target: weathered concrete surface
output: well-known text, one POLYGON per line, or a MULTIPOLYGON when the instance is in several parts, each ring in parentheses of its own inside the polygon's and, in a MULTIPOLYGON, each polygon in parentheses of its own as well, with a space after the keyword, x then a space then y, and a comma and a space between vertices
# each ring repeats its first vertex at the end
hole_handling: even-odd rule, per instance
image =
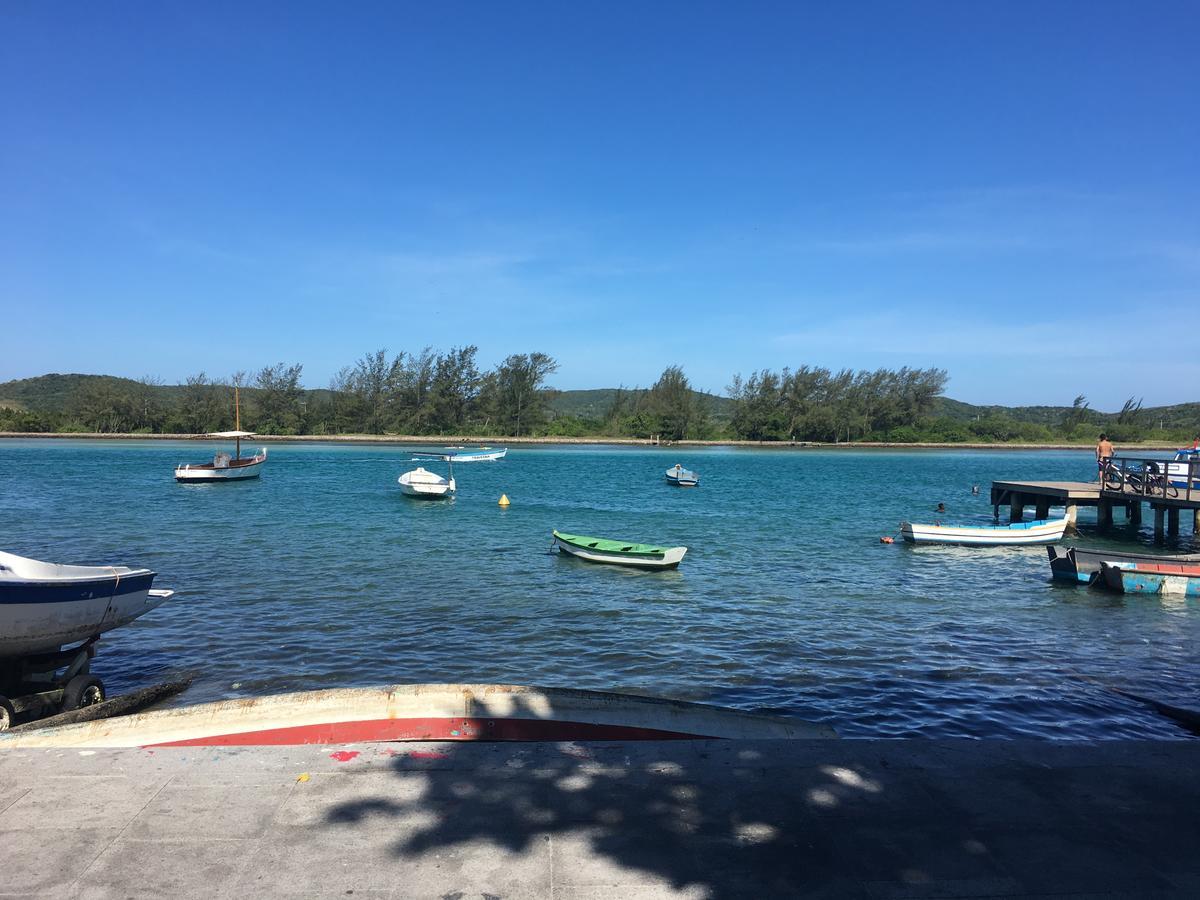
POLYGON ((530 898, 787 897, 1200 896, 1200 742, 1057 744, 1042 742, 716 741, 642 744, 412 744, 293 748, 10 751, 0 755, 0 894, 39 897, 259 897, 530 898))

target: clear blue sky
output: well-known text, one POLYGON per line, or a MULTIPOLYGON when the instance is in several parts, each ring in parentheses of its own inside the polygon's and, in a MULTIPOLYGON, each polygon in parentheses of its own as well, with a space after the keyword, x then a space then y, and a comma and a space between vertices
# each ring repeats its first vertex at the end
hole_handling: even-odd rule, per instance
POLYGON ((477 344, 488 366, 510 353, 543 350, 560 360, 559 388, 646 384, 675 362, 701 387, 721 391, 734 373, 806 363, 833 367, 940 366, 951 371, 950 396, 978 403, 1068 403, 1081 391, 1104 410, 1135 394, 1151 404, 1200 399, 1200 366, 1193 341, 1200 308, 1200 10, 1198 2, 581 3, 7 3, 0 12, 0 380, 70 370, 180 379, 199 370, 221 375, 277 361, 303 362, 306 384, 317 387, 366 351, 477 344), (1157 350, 1163 324, 1176 342, 1157 350))

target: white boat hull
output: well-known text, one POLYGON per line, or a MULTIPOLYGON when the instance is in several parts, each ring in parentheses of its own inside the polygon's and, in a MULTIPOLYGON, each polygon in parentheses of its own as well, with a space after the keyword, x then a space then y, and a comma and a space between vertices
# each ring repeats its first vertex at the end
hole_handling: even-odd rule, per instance
POLYGON ((517 741, 837 738, 828 726, 679 701, 589 691, 504 685, 434 684, 316 691, 240 699, 148 712, 85 723, 0 735, 0 750, 22 747, 257 746, 392 741, 517 741))
POLYGON ((1069 520, 1063 519, 1029 523, 1017 528, 1009 528, 1002 526, 951 526, 902 523, 901 534, 904 540, 913 543, 948 544, 984 546, 1006 546, 1043 545, 1060 540, 1064 534, 1069 520))
POLYGON ((452 456, 454 464, 490 461, 496 461, 504 458, 507 452, 507 448, 502 448, 495 450, 472 451, 470 450, 458 451, 452 449, 447 452, 452 456))
POLYGON ((661 557, 641 558, 620 554, 607 553, 602 551, 578 547, 555 537, 555 542, 561 550, 583 559, 593 562, 619 565, 637 568, 654 569, 671 568, 679 565, 687 551, 686 547, 666 548, 661 557))
POLYGON ((180 482, 201 482, 208 483, 241 480, 259 477, 268 452, 264 447, 260 453, 253 457, 251 462, 220 467, 211 464, 178 466, 175 470, 175 479, 180 482))
POLYGON ((453 495, 456 490, 456 483, 453 477, 447 479, 430 472, 421 467, 413 471, 405 473, 398 478, 398 483, 402 493, 408 496, 427 499, 437 499, 453 495))
POLYGON ((86 640, 114 628, 125 625, 169 599, 175 592, 150 589, 156 573, 149 570, 124 567, 57 566, 0 552, 0 625, 0 659, 54 651, 65 645, 86 640))

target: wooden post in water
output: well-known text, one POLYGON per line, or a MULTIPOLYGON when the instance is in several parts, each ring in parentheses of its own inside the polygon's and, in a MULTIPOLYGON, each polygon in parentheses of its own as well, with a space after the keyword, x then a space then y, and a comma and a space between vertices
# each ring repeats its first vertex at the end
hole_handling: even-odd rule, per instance
POLYGON ((1142 516, 1141 501, 1134 501, 1129 504, 1129 522, 1134 525, 1140 525, 1142 521, 1142 516))
POLYGON ((1200 508, 1193 511, 1193 536, 1200 535, 1200 508))
POLYGON ((1173 536, 1177 536, 1179 532, 1179 523, 1180 517, 1178 508, 1173 507, 1167 510, 1167 530, 1169 535, 1173 536))
POLYGON ((1078 507, 1076 504, 1068 503, 1065 507, 1065 516, 1068 522, 1073 525, 1077 522, 1077 513, 1078 507))
POLYGON ((1036 519, 1041 520, 1049 519, 1049 514, 1050 504, 1048 499, 1038 498, 1036 505, 1036 519))
POLYGON ((1024 496, 1018 493, 1013 493, 1010 507, 1010 521, 1015 523, 1019 522, 1023 519, 1024 511, 1024 496))
POLYGON ((1155 541, 1161 541, 1164 537, 1164 508, 1160 506, 1153 506, 1155 519, 1154 530, 1155 541))
POLYGON ((1101 527, 1111 527, 1113 523, 1112 505, 1112 501, 1102 499, 1098 501, 1098 522, 1101 527))

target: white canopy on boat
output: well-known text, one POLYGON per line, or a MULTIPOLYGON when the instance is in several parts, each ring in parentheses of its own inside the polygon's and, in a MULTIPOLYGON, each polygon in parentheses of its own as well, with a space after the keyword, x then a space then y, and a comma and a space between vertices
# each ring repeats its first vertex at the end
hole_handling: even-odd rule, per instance
POLYGON ((230 431, 207 433, 205 437, 232 438, 239 438, 253 436, 256 434, 252 432, 242 431, 238 431, 230 431))

